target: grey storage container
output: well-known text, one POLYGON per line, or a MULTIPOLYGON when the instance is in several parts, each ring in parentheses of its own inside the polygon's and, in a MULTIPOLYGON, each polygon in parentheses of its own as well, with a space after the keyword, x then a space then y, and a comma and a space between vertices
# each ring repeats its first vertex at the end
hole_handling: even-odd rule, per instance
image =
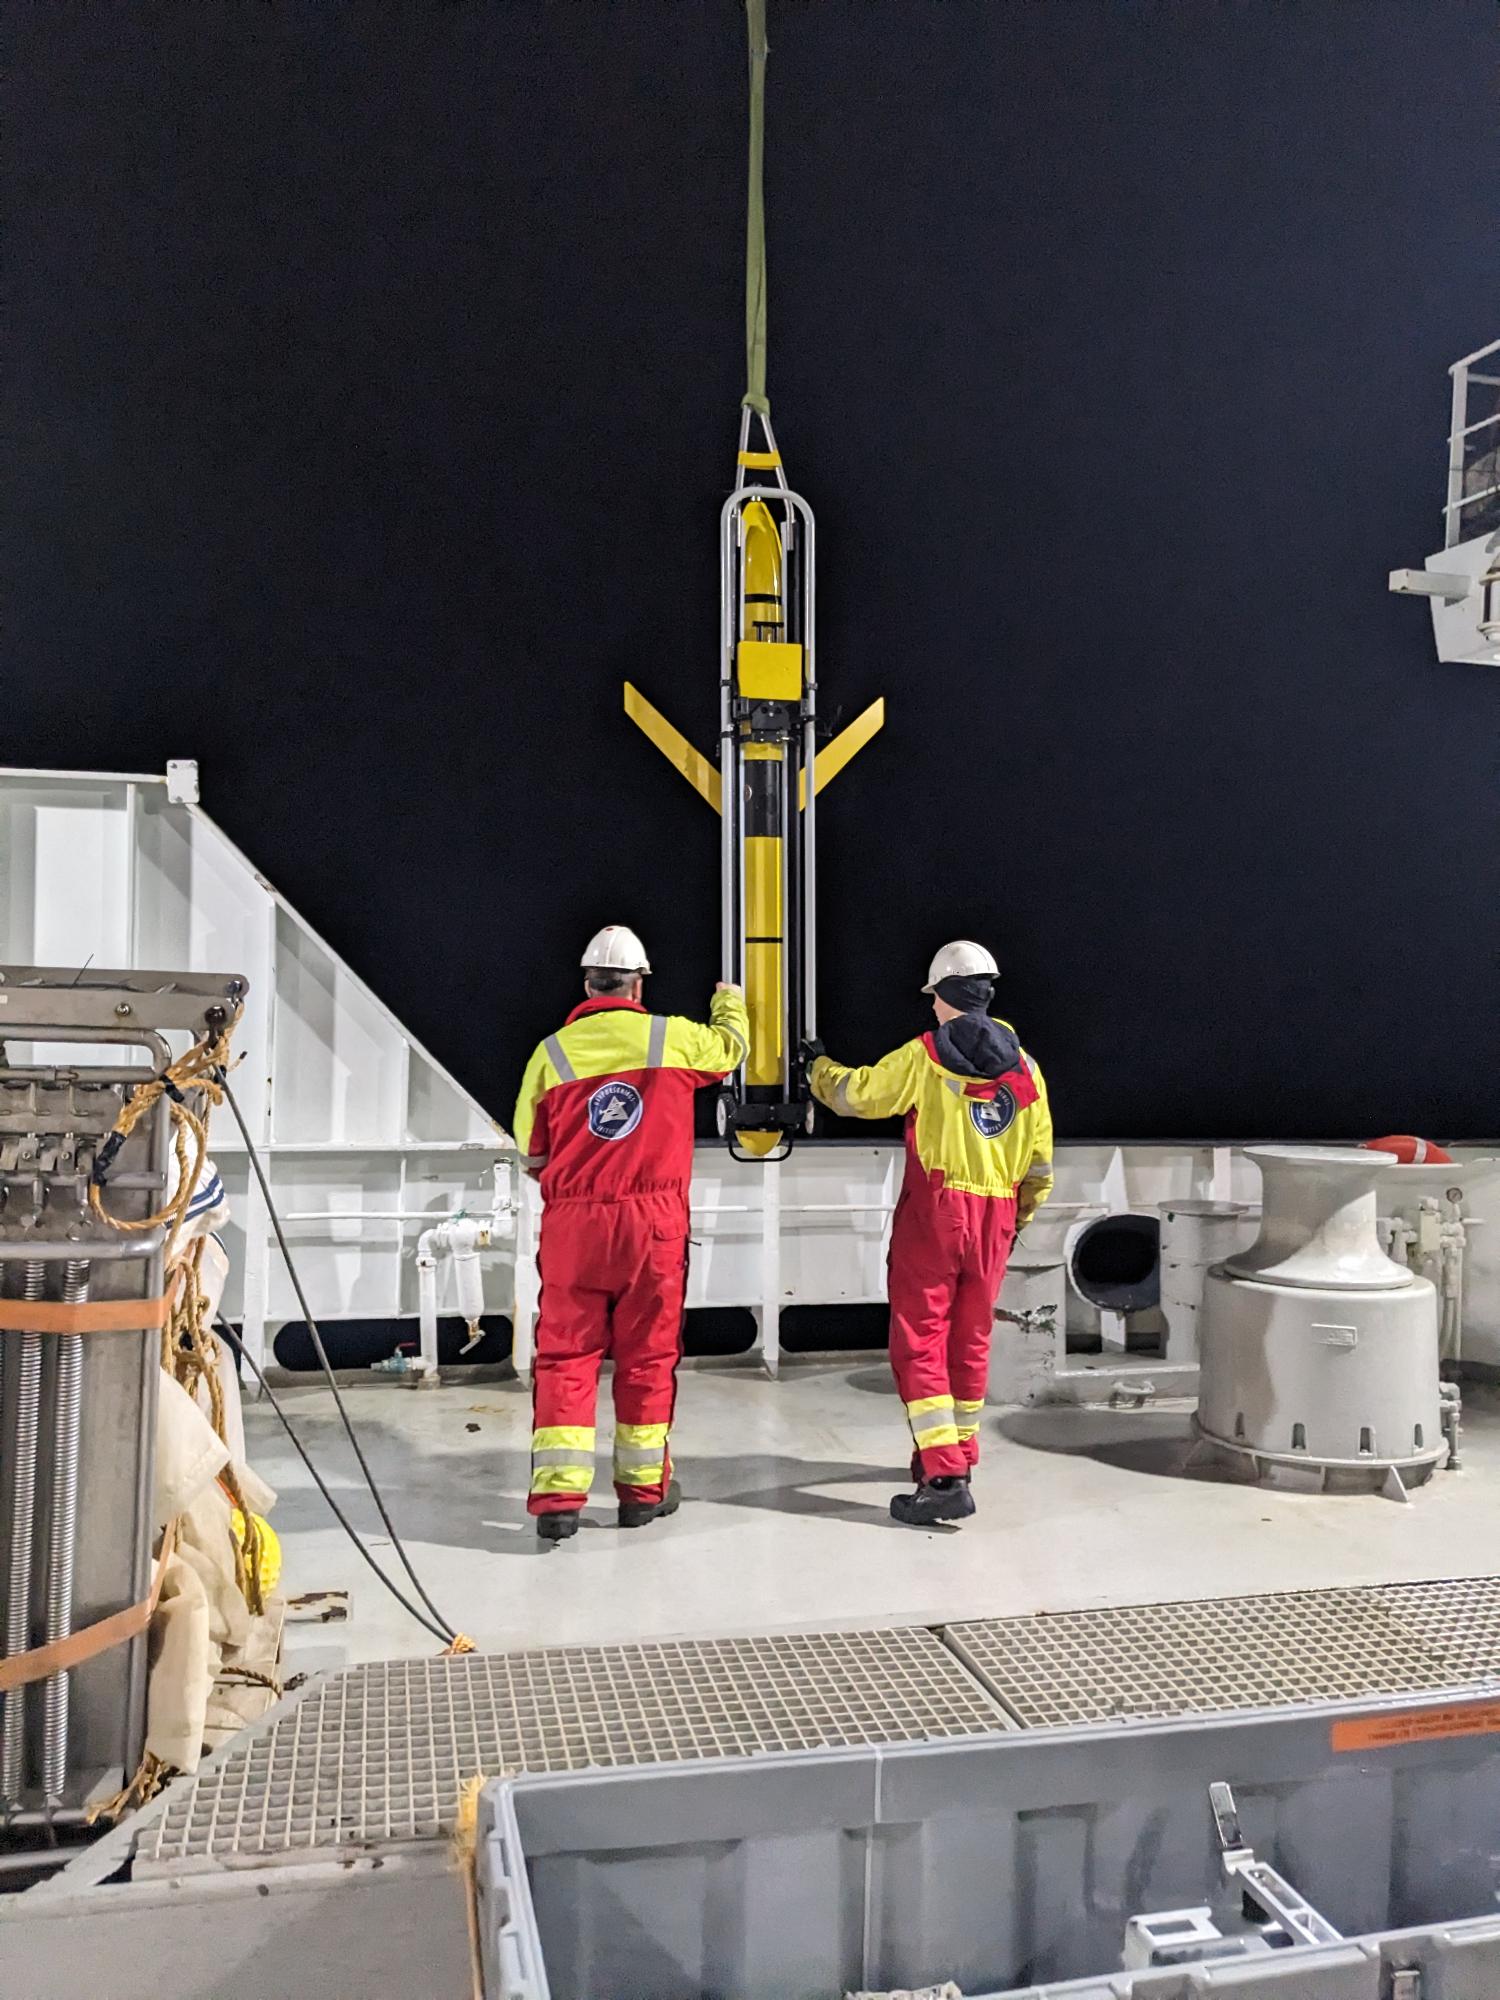
POLYGON ((1246 1839, 1344 1935, 1344 1944, 1135 1977, 1157 2000, 1202 1991, 1383 1999, 1500 1995, 1500 1927, 1494 1922, 1500 1847, 1500 1712, 1488 1701, 1454 1701, 1438 1711, 1426 1701, 1313 1707, 1168 1723, 1131 1723, 706 1763, 519 1778, 487 1786, 481 1806, 480 1903, 487 2000, 797 2000, 956 1981, 965 1994, 989 1995, 1071 1980, 1102 1994, 1132 1990, 1120 1968, 1125 1927, 1132 1914, 1209 1905, 1230 1924, 1239 1898, 1224 1881, 1207 1788, 1220 1779, 1233 1784, 1246 1839), (1425 1984, 1392 1989, 1393 1964, 1371 1933, 1444 1926, 1425 1984), (1377 1723, 1356 1738, 1411 1738, 1337 1749, 1361 1715, 1377 1723))

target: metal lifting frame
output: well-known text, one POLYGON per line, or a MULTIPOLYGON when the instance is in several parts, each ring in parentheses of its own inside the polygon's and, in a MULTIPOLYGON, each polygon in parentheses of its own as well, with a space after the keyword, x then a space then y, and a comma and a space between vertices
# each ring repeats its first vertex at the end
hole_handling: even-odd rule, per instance
MULTIPOLYGON (((119 1232, 92 1214, 87 1197, 97 1158, 130 1092, 173 1060, 164 1029, 201 1034, 211 1010, 236 1003, 245 982, 211 975, 0 967, 0 1027, 12 1044, 33 1044, 30 1065, 0 1043, 0 1295, 6 1302, 0 1405, 0 1572, 5 1601, 0 1653, 7 1662, 141 1604, 148 1590, 152 1564, 155 1438, 166 1227, 119 1232), (55 1043, 123 1045, 146 1049, 150 1067, 58 1063, 55 1043), (101 1309, 98 1331, 52 1331, 46 1324, 61 1308, 101 1309), (107 1306, 141 1300, 140 1324, 107 1306)), ((10 1686, 0 1697, 0 1823, 10 1827, 81 1822, 90 1799, 118 1789, 140 1762, 146 1727, 147 1635, 143 1628, 123 1643, 84 1653, 76 1665, 10 1686)), ((115 1158, 108 1183, 110 1213, 139 1224, 164 1204, 170 1163, 170 1108, 165 1095, 139 1120, 115 1158)))
POLYGON ((721 977, 744 988, 751 1015, 751 1055, 720 1099, 720 1129, 737 1151, 743 1134, 756 1133, 747 1148, 755 1157, 782 1157, 796 1128, 806 1128, 811 1103, 799 1053, 802 1040, 816 1033, 816 781, 815 526, 811 508, 787 483, 768 416, 758 412, 767 450, 749 451, 752 410, 742 409, 739 458, 743 483, 749 469, 774 470, 776 484, 740 483, 724 504, 721 517, 720 765, 721 785, 721 977), (781 566, 779 644, 756 648, 761 673, 770 652, 789 656, 776 670, 788 677, 773 693, 769 679, 752 679, 741 642, 755 639, 757 625, 746 590, 747 509, 759 505, 775 521, 781 566))

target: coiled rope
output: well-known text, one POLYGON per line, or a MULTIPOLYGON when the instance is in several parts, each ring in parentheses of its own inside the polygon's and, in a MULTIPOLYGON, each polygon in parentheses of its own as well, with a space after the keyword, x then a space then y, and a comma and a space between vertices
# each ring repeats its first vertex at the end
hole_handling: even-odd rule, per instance
MULTIPOLYGON (((229 1044, 243 1009, 220 1009, 221 1020, 162 1072, 136 1088, 122 1106, 110 1135, 98 1151, 90 1181, 88 1202, 95 1217, 121 1233, 140 1233, 166 1223, 170 1227, 163 1262, 177 1277, 168 1323, 163 1332, 162 1365, 194 1398, 200 1381, 207 1381, 212 1428, 227 1443, 222 1389, 218 1377, 218 1349, 210 1331, 208 1305, 201 1283, 202 1238, 181 1256, 176 1255, 176 1242, 207 1156, 209 1108, 223 1103, 223 1077, 230 1060, 229 1044), (108 1173, 128 1137, 164 1096, 169 1097, 177 1178, 176 1193, 160 1210, 141 1219, 121 1218, 105 1207, 103 1193, 108 1173), (199 1098, 197 1110, 186 1098, 190 1090, 199 1098)), ((233 1537, 236 1582, 253 1616, 265 1610, 261 1576, 262 1536, 231 1464, 221 1473, 221 1483, 245 1523, 243 1539, 233 1537)))

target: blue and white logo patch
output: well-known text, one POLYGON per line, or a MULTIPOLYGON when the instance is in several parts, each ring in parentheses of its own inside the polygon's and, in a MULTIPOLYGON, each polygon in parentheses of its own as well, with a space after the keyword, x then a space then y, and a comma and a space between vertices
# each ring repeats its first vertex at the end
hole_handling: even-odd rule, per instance
POLYGON ((1009 1088, 1003 1084, 998 1087, 992 1100, 970 1099, 970 1114, 974 1127, 983 1138, 990 1139, 1001 1137, 1015 1121, 1017 1110, 1015 1098, 1009 1088))
POLYGON ((588 1127, 596 1138, 609 1141, 621 1139, 635 1130, 643 1113, 643 1100, 640 1091, 627 1082, 611 1080, 594 1092, 588 1102, 588 1127))

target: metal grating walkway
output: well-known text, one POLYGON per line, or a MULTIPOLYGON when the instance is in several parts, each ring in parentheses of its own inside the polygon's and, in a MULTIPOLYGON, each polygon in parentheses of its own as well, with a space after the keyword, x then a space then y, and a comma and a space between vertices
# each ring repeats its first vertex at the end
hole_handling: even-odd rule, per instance
POLYGON ((176 1797, 144 1840, 138 1865, 159 1864, 438 1836, 450 1828, 459 1787, 476 1773, 543 1772, 892 1742, 979 1733, 1004 1725, 999 1709, 932 1632, 914 1629, 567 1649, 367 1664, 321 1681, 267 1730, 230 1749, 176 1797))
POLYGON ((1001 1698, 1022 1727, 1035 1728, 1123 1719, 1149 1719, 1500 1684, 1500 1577, 1334 1589, 979 1621, 947 1627, 948 1642, 1001 1698))
POLYGON ((439 1837, 450 1829, 460 1785, 476 1774, 544 1772, 954 1737, 1019 1725, 1031 1729, 1500 1686, 1500 1577, 1263 1595, 967 1622, 938 1635, 923 1628, 546 1650, 366 1664, 319 1681, 268 1727, 227 1747, 142 1827, 135 1869, 144 1874, 233 1863, 239 1857, 439 1837))

